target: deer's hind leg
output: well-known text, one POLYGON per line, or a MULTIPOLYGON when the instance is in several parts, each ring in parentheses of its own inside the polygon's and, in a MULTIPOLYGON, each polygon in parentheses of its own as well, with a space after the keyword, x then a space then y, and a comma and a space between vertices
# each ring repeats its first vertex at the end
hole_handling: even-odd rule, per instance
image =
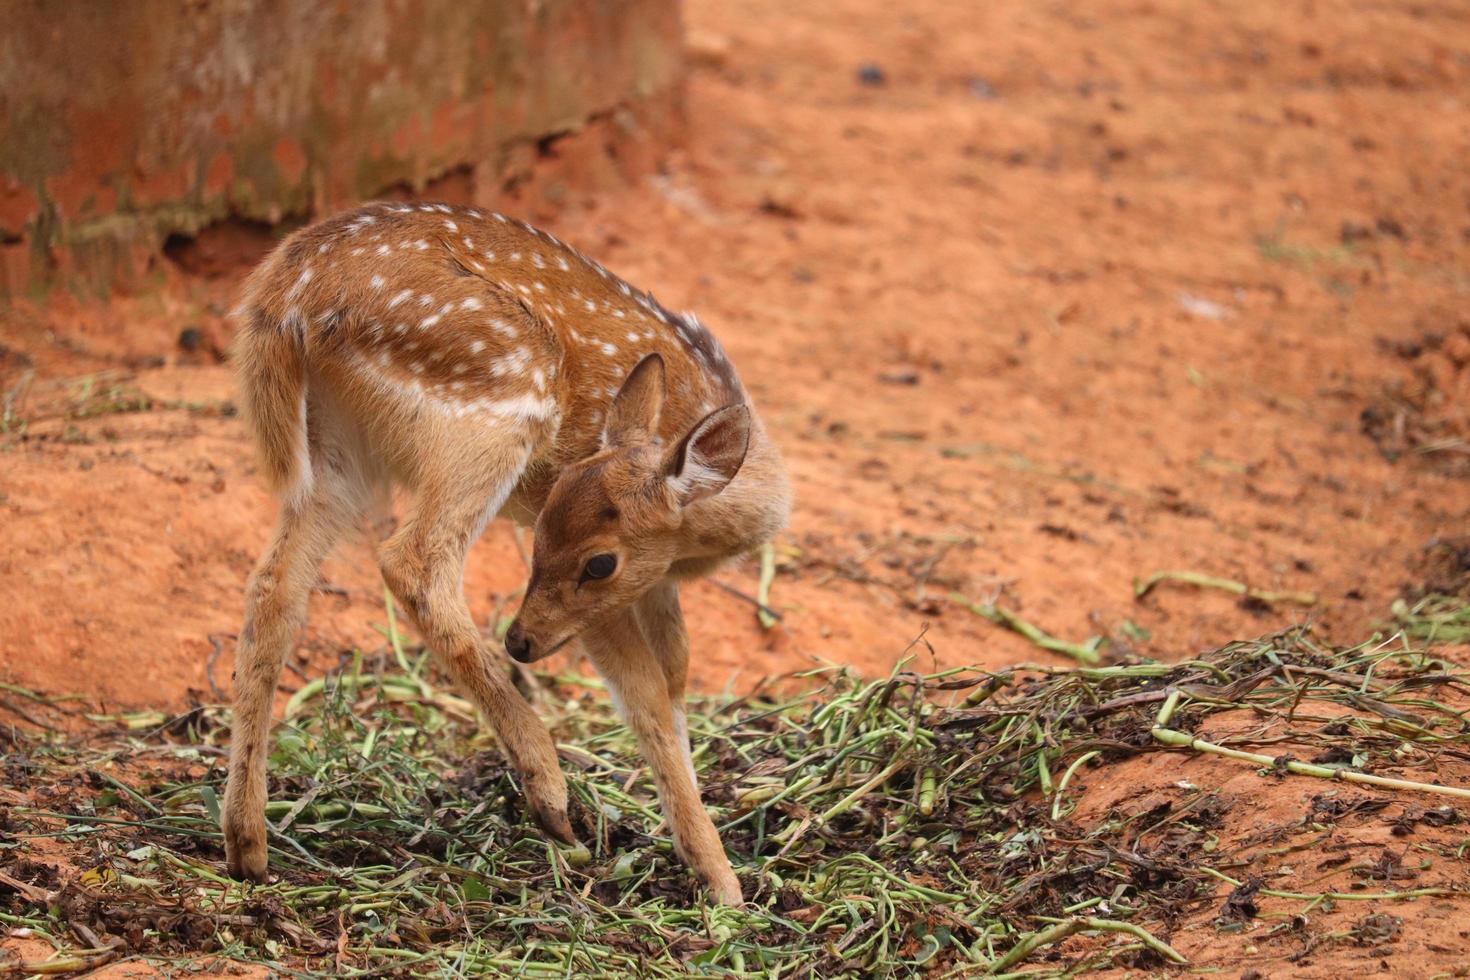
POLYGON ((238 879, 265 882, 267 873, 267 849, 265 816, 267 764, 273 696, 286 654, 305 617, 308 596, 318 577, 321 562, 341 536, 358 522, 371 494, 364 480, 347 459, 318 451, 312 457, 314 488, 306 500, 282 506, 272 539, 247 584, 244 623, 236 649, 234 680, 234 708, 228 778, 221 818, 229 874, 238 879))
MULTIPOLYGON (((488 520, 500 510, 525 468, 530 449, 518 438, 480 432, 476 448, 419 475, 417 501, 402 525, 379 549, 379 562, 385 581, 429 647, 493 726, 519 776, 533 817, 545 833, 567 844, 576 842, 567 814, 567 789, 548 729, 514 687, 503 664, 482 639, 463 596, 462 581, 466 555, 488 520)), ((458 445, 472 444, 468 435, 458 445)))

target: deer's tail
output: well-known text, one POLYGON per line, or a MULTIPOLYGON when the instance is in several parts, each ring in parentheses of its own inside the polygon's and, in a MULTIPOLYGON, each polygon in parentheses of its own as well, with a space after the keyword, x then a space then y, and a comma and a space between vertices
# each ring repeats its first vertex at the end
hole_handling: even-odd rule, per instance
POLYGON ((306 368, 304 325, 298 317, 275 318, 248 298, 237 313, 240 324, 233 352, 243 416, 254 438, 263 475, 273 491, 288 505, 298 504, 310 494, 313 478, 307 435, 306 368))

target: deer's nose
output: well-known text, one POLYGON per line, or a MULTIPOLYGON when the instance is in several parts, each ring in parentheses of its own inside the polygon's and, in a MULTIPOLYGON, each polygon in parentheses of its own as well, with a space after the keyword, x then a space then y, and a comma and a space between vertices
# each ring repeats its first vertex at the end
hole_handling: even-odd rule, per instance
POLYGON ((525 634, 518 621, 512 623, 505 637, 505 646, 508 654, 516 661, 525 664, 532 662, 532 642, 525 634))

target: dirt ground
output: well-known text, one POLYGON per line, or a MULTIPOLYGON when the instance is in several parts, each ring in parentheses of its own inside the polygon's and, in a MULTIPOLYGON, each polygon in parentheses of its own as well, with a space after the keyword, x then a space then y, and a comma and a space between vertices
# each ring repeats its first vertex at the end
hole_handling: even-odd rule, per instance
MULTIPOLYGON (((950 593, 1001 602, 1055 635, 1169 659, 1307 618, 1338 642, 1366 639, 1396 596, 1424 584, 1426 552, 1466 530, 1470 370, 1470 10, 1453 3, 1244 2, 922 3, 689 0, 688 132, 657 176, 548 201, 533 181, 504 206, 544 224, 674 308, 698 310, 736 360, 793 472, 798 501, 770 598, 783 623, 763 632, 746 601, 710 583, 686 590, 697 686, 717 691, 821 661, 882 673, 927 629, 920 667, 1058 660, 949 600, 950 593), (1319 597, 1309 608, 1166 584, 1135 602, 1132 582, 1161 570, 1186 570, 1319 597)), ((244 580, 267 535, 271 510, 232 407, 225 313, 253 242, 216 261, 163 267, 164 286, 96 307, 63 300, 2 314, 0 376, 7 394, 30 382, 0 445, 0 680, 51 693, 81 692, 101 711, 172 709, 212 696, 208 664, 225 693, 244 580)), ((328 562, 296 668, 313 677, 354 647, 381 646, 382 589, 365 539, 328 562)), ((476 550, 466 582, 472 607, 487 624, 513 604, 525 573, 508 527, 496 523, 476 550)), ((728 569, 719 581, 753 595, 754 561, 728 569)))

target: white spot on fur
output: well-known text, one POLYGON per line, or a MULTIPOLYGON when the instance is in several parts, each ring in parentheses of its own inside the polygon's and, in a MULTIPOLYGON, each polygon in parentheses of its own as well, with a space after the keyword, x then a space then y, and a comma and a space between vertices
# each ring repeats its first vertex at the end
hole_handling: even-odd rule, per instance
POLYGON ((387 305, 390 310, 410 298, 413 294, 412 289, 404 289, 392 297, 387 305))
POLYGON ((498 418, 513 426, 545 421, 557 415, 557 405, 553 399, 532 394, 528 392, 514 397, 497 400, 478 399, 466 405, 428 398, 419 380, 403 380, 377 370, 359 356, 358 361, 366 378, 385 393, 454 417, 462 417, 467 414, 483 414, 498 418))
POLYGON ((460 304, 461 308, 469 310, 476 310, 481 309, 483 305, 481 301, 478 297, 471 296, 462 300, 460 304))
POLYGON ((610 343, 602 343, 601 346, 603 353, 609 356, 614 356, 617 352, 617 347, 610 343))
POLYGON ((294 299, 307 284, 311 281, 313 274, 312 268, 308 265, 303 268, 296 281, 290 289, 287 294, 288 299, 294 299))
POLYGON ((384 278, 380 275, 375 274, 370 278, 370 283, 373 288, 380 290, 384 288, 385 284, 384 278))
POLYGON ((526 393, 515 397, 494 401, 486 402, 484 406, 485 413, 524 422, 544 421, 552 417, 556 412, 555 400, 526 393))
POLYGON ((470 343, 469 348, 471 354, 479 354, 484 350, 486 345, 483 341, 477 339, 470 343))
POLYGON ((453 220, 445 219, 444 223, 446 228, 453 233, 458 231, 458 226, 453 220))
POLYGON ((491 373, 496 376, 519 376, 523 374, 530 360, 530 353, 525 347, 519 347, 492 363, 491 368, 491 373))

